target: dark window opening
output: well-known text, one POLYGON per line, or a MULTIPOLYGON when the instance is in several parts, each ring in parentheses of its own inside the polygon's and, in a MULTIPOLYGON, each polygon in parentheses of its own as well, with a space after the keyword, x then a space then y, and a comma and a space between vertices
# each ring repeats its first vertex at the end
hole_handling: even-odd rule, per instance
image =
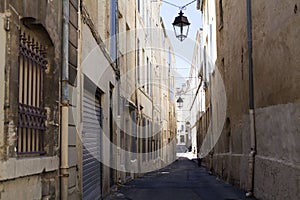
POLYGON ((45 121, 47 117, 47 112, 44 106, 45 99, 44 94, 45 71, 48 64, 46 47, 41 43, 39 39, 34 37, 23 31, 20 31, 19 40, 19 92, 18 115, 18 129, 17 150, 17 154, 28 154, 32 155, 37 154, 37 155, 44 154, 44 141, 46 128, 45 121))
POLYGON ((220 31, 223 27, 223 5, 222 0, 219 0, 219 29, 220 31))

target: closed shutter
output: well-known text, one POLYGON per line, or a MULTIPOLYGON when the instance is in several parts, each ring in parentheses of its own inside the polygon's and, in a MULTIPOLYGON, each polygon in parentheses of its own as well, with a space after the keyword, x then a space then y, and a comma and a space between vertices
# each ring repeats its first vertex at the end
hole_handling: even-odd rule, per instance
POLYGON ((82 179, 83 195, 83 200, 93 200, 101 198, 101 165, 100 161, 101 151, 101 140, 102 112, 100 103, 99 99, 95 99, 95 95, 90 94, 88 91, 85 91, 83 97, 83 133, 82 137, 83 147, 83 161, 82 165, 83 173, 82 179))

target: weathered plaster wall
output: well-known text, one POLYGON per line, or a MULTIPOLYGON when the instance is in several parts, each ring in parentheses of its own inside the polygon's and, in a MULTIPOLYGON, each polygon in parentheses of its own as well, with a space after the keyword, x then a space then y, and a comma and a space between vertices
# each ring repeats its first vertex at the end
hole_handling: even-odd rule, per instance
POLYGON ((277 105, 259 109, 256 110, 257 152, 255 170, 255 193, 258 198, 265 199, 299 199, 300 195, 299 191, 300 187, 299 183, 300 179, 300 148, 299 144, 300 138, 300 104, 294 104, 290 103, 290 104, 277 105))
POLYGON ((41 177, 39 176, 34 176, 32 177, 20 178, 16 180, 10 181, 4 183, 0 183, 0 198, 3 199, 42 199, 42 192, 41 177))
POLYGON ((37 199, 59 199, 59 191, 58 178, 53 178, 58 175, 54 173, 44 173, 43 176, 36 175, 32 176, 24 177, 4 182, 0 182, 0 199, 6 199, 4 200, 15 199, 22 199, 26 200, 37 199))
POLYGON ((59 167, 58 148, 58 139, 59 107, 58 103, 59 97, 59 85, 61 41, 61 3, 58 1, 41 1, 37 2, 32 0, 18 1, 5 0, 7 1, 1 1, 1 11, 5 2, 6 6, 6 16, 10 26, 4 26, 4 17, 1 13, 0 24, 1 45, 0 50, 0 69, 2 72, 0 76, 0 103, 1 107, 0 114, 0 155, 1 160, 0 167, 0 199, 34 199, 51 198, 58 199, 59 195, 59 176, 58 171, 59 167), (30 35, 40 39, 47 48, 48 64, 46 72, 45 91, 45 108, 48 114, 46 123, 47 129, 45 135, 45 155, 41 156, 20 157, 16 152, 18 113, 19 90, 18 85, 19 62, 18 60, 20 29, 30 35))
POLYGON ((280 104, 286 104, 296 102, 300 102, 300 57, 299 59, 300 51, 299 45, 300 41, 299 33, 300 29, 299 23, 300 21, 299 1, 293 0, 283 1, 277 0, 272 2, 265 0, 261 1, 253 1, 253 11, 252 15, 253 23, 253 56, 254 76, 255 98, 255 104, 257 108, 280 104))
MULTIPOLYGON (((82 73, 81 78, 83 78, 83 74, 90 78, 99 89, 104 92, 102 104, 103 108, 103 132, 109 139, 109 132, 110 134, 109 125, 109 91, 110 83, 116 86, 115 83, 115 74, 114 70, 111 65, 111 60, 108 59, 108 49, 98 42, 100 42, 100 36, 95 23, 87 15, 92 14, 93 10, 85 8, 87 12, 83 16, 87 17, 88 21, 82 22, 81 25, 82 28, 81 31, 82 49, 81 50, 82 54, 80 55, 81 59, 81 63, 82 73), (100 48, 100 46, 101 46, 105 48, 100 48)), ((102 156, 104 162, 102 172, 102 195, 103 197, 109 194, 110 190, 110 170, 108 166, 107 166, 111 157, 109 150, 109 143, 104 143, 103 141, 102 145, 103 149, 102 156)), ((115 89, 114 94, 114 99, 116 99, 116 87, 115 89)), ((117 138, 117 135, 114 135, 114 138, 117 138)), ((81 170, 81 166, 79 166, 79 170, 81 170)), ((115 110, 117 109, 115 106, 115 110)), ((116 118, 113 119, 116 120, 116 118)))
MULTIPOLYGON (((294 0, 284 1, 273 1, 264 0, 260 1, 252 1, 253 39, 253 65, 255 112, 257 144, 257 154, 255 159, 254 194, 258 199, 299 199, 299 194, 300 152, 299 148, 300 118, 299 104, 300 92, 300 69, 299 56, 300 52, 299 45, 300 41, 298 25, 300 21, 299 2, 294 0)), ((224 24, 217 33, 218 55, 217 66, 220 70, 225 84, 228 104, 227 109, 227 116, 230 121, 229 131, 226 126, 214 150, 213 161, 214 170, 219 176, 243 189, 247 189, 248 167, 248 155, 250 151, 250 133, 248 109, 248 56, 246 22, 246 1, 223 1, 224 24)), ((219 5, 217 5, 217 26, 219 23, 219 5)))
POLYGON ((45 109, 47 109, 47 127, 45 139, 45 149, 50 156, 55 155, 58 147, 58 127, 54 124, 57 124, 59 120, 59 107, 58 103, 59 97, 59 71, 61 51, 60 41, 61 37, 61 15, 56 13, 61 13, 61 4, 58 2, 37 2, 28 0, 26 1, 8 1, 9 5, 7 13, 9 23, 9 27, 6 32, 7 36, 6 61, 6 72, 5 74, 6 92, 5 96, 7 105, 5 107, 5 121, 11 125, 5 127, 5 132, 8 139, 7 145, 9 146, 7 156, 16 156, 15 148, 16 144, 16 127, 18 119, 18 103, 19 99, 18 80, 19 82, 18 73, 19 64, 17 58, 19 50, 19 28, 38 38, 42 38, 44 44, 47 48, 48 63, 45 77, 48 81, 44 82, 45 90, 44 94, 45 96, 45 109))

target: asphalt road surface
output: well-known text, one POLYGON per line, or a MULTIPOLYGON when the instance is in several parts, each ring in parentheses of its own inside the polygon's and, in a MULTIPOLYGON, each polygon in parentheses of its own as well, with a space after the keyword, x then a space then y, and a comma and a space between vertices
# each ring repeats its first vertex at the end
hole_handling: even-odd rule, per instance
POLYGON ((131 200, 241 200, 245 199, 250 200, 254 200, 254 198, 246 198, 245 193, 209 174, 207 170, 203 167, 198 167, 197 163, 186 158, 180 158, 170 165, 160 170, 148 173, 143 176, 118 187, 118 191, 106 198, 106 200, 120 200, 124 199, 131 200))

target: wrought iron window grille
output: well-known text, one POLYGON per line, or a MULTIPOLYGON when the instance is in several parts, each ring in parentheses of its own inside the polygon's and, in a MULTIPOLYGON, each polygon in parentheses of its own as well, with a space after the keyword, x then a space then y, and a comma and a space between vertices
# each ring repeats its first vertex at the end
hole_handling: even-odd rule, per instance
POLYGON ((46 126, 45 123, 47 116, 47 112, 44 106, 44 90, 45 72, 48 63, 46 53, 46 48, 34 38, 24 32, 20 31, 19 40, 19 90, 18 119, 18 127, 17 150, 17 155, 40 155, 45 153, 44 148, 44 142, 46 126))

